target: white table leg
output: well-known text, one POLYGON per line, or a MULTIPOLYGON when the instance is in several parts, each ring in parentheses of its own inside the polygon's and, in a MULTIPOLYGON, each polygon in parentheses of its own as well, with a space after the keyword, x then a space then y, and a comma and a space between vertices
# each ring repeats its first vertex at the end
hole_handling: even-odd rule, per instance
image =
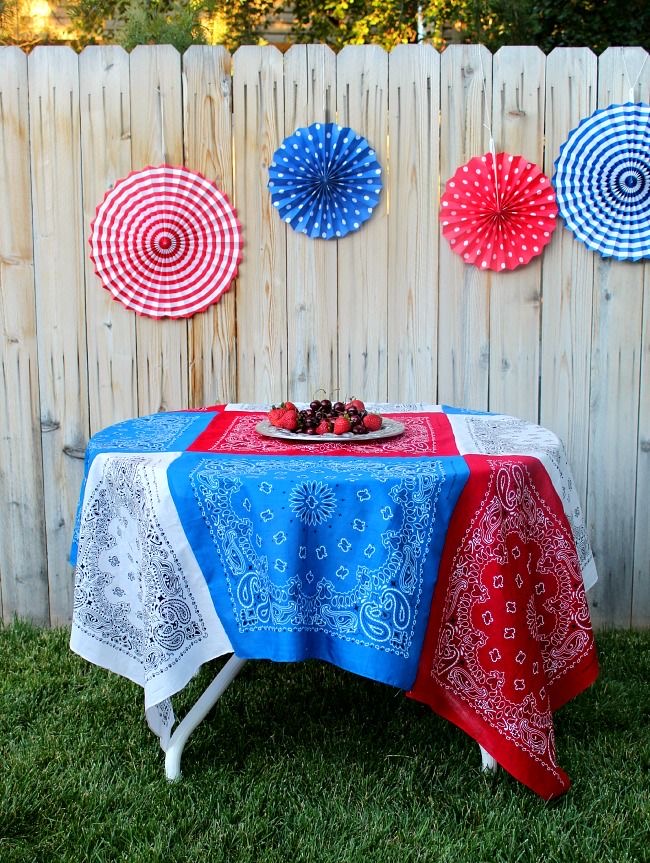
POLYGON ((482 770, 485 772, 496 772, 498 765, 497 761, 479 744, 481 754, 482 764, 482 770))
POLYGON ((171 735, 170 742, 166 751, 165 764, 165 772, 167 779, 171 781, 179 779, 181 774, 180 762, 184 746, 190 735, 205 717, 220 697, 235 678, 243 666, 247 661, 233 654, 198 699, 171 735))

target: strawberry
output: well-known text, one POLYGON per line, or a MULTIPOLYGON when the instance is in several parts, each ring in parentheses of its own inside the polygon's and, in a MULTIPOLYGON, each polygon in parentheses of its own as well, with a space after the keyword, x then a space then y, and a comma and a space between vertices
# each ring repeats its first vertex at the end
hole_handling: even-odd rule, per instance
MULTIPOLYGON (((283 428, 282 421, 287 412, 293 412, 298 413, 298 409, 294 403, 290 401, 283 401, 278 408, 274 404, 269 412, 268 411, 267 417, 272 426, 283 428)), ((290 420, 286 421, 291 424, 290 420)))
POLYGON ((333 426, 333 430, 335 434, 340 435, 350 431, 351 427, 350 421, 347 417, 342 415, 337 417, 335 421, 333 426))
POLYGON ((290 431, 295 431, 298 426, 298 412, 294 409, 287 410, 284 410, 282 415, 278 423, 278 427, 290 431))
POLYGON ((268 412, 267 416, 272 426, 279 426, 279 422, 285 412, 283 407, 277 407, 273 406, 271 410, 268 412))
POLYGON ((360 412, 365 411, 365 405, 363 401, 357 398, 353 398, 348 401, 346 405, 345 404, 346 409, 352 407, 356 408, 360 412))
POLYGON ((322 419, 316 429, 316 434, 321 435, 330 433, 332 430, 332 424, 326 419, 322 419))
POLYGON ((382 426, 382 418, 379 414, 373 413, 367 413, 363 418, 363 425, 371 432, 379 430, 382 426))
POLYGON ((286 429, 286 431, 295 431, 298 427, 298 412, 295 408, 291 408, 288 410, 283 410, 282 415, 278 423, 278 427, 281 428, 286 429))

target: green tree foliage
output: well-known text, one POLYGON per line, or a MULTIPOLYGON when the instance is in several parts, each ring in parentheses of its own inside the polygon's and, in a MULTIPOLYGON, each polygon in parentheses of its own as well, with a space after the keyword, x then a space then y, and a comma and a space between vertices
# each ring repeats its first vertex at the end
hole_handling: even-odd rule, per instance
POLYGON ((276 11, 278 5, 276 0, 220 0, 204 0, 203 5, 204 11, 207 16, 218 16, 224 28, 225 36, 224 44, 231 50, 235 50, 238 46, 246 44, 258 44, 260 40, 259 32, 276 11))
POLYGON ((293 33, 296 42, 324 42, 337 49, 347 44, 375 43, 390 48, 399 43, 417 42, 418 36, 418 10, 421 5, 415 0, 322 0, 318 2, 311 0, 295 0, 292 7, 295 18, 293 33))
POLYGON ((534 4, 536 44, 547 52, 558 46, 587 46, 599 54, 609 46, 640 46, 650 51, 650 3, 646 0, 561 0, 539 0, 534 4))
POLYGON ((25 50, 29 50, 36 45, 48 42, 51 36, 47 28, 41 30, 37 21, 30 16, 30 5, 28 0, 0 0, 0 45, 15 45, 25 50))
POLYGON ((125 12, 123 21, 116 29, 116 39, 128 52, 138 45, 147 44, 171 44, 182 53, 192 44, 206 44, 205 32, 201 20, 201 5, 194 2, 187 3, 176 0, 153 0, 153 2, 142 2, 142 0, 131 0, 125 12))
POLYGON ((70 18, 75 30, 79 35, 78 46, 82 47, 89 44, 95 44, 111 38, 112 23, 122 19, 128 7, 128 0, 76 0, 76 2, 70 2, 66 7, 66 11, 70 18))
POLYGON ((98 0, 71 0, 66 8, 79 34, 79 45, 105 41, 116 41, 128 50, 139 44, 172 44, 182 52, 191 44, 205 44, 207 24, 213 16, 218 16, 227 47, 234 49, 240 45, 259 42, 258 32, 277 4, 272 0, 179 0, 98 0))
MULTIPOLYGON (((588 46, 598 54, 610 45, 638 45, 650 50, 650 0, 425 0, 285 0, 284 9, 294 16, 290 42, 325 42, 337 50, 347 44, 377 43, 388 49, 399 43, 418 42, 425 36, 441 49, 451 41, 485 44, 491 51, 508 44, 535 44, 547 53, 557 46, 588 46)), ((169 42, 182 51, 191 44, 206 42, 208 24, 217 20, 224 44, 233 51, 241 44, 257 44, 266 26, 283 8, 282 0, 69 0, 66 9, 78 33, 77 48, 91 43, 118 41, 128 49, 138 44, 169 42)), ((0 42, 30 47, 48 37, 30 32, 27 0, 0 0, 0 42)))
POLYGON ((447 41, 452 41, 484 44, 493 51, 504 44, 534 44, 535 14, 536 0, 431 0, 426 6, 424 14, 427 29, 435 44, 442 48, 447 41))
POLYGON ((586 46, 599 53, 609 46, 637 45, 650 49, 650 3, 646 0, 432 0, 425 4, 425 17, 434 41, 441 48, 449 38, 459 41, 484 44, 493 51, 504 45, 533 44, 548 52, 558 46, 586 46))
POLYGON ((9 0, 0 0, 0 44, 12 44, 12 39, 13 31, 15 31, 15 24, 14 20, 16 3, 9 0))

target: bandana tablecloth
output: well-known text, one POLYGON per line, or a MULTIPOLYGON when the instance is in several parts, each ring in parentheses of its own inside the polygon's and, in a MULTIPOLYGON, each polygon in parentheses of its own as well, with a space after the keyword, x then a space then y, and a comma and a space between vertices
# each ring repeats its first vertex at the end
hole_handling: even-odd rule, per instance
POLYGON ((597 664, 584 589, 597 578, 579 504, 563 448, 552 432, 514 418, 428 405, 380 406, 383 413, 397 416, 407 429, 399 438, 365 443, 296 443, 261 437, 254 428, 264 415, 259 407, 234 405, 156 415, 120 423, 91 438, 73 543, 76 578, 71 648, 87 658, 143 685, 147 718, 165 749, 175 719, 170 701, 206 660, 233 650, 240 657, 292 661, 315 656, 370 678, 400 687, 467 731, 506 769, 546 799, 566 791, 570 782, 557 763, 551 712, 595 680, 597 664))
POLYGON ((598 669, 578 553, 560 501, 540 461, 530 458, 467 456, 473 481, 467 484, 458 506, 469 518, 454 520, 448 535, 436 594, 440 601, 432 605, 426 642, 421 655, 417 680, 408 695, 423 702, 470 734, 510 773, 548 800, 571 787, 567 776, 557 763, 552 712, 594 682, 598 669))

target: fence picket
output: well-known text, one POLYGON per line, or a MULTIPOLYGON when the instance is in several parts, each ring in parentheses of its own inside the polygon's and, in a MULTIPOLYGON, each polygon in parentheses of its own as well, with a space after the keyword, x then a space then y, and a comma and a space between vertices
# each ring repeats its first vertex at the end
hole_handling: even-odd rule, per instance
MULTIPOLYGON (((286 231, 287 265, 287 319, 288 393, 291 398, 310 402, 320 389, 319 397, 334 395, 338 388, 337 349, 337 242, 311 239, 287 226, 286 231)), ((285 55, 284 82, 285 113, 284 136, 290 135, 298 128, 317 122, 336 122, 336 56, 326 45, 295 45, 285 55)))
MULTIPOLYGON (((543 256, 543 295, 541 343, 540 422, 555 431, 565 444, 581 500, 586 501, 588 451, 589 385, 590 368, 592 299, 594 255, 564 227, 562 219, 558 216, 558 223, 551 242, 543 256)), ((595 109, 597 70, 597 59, 589 49, 555 49, 546 60, 546 148, 545 173, 551 178, 554 172, 554 161, 570 131, 595 109)))
MULTIPOLYGON (((438 339, 438 402, 476 409, 488 409, 489 338, 489 318, 491 275, 473 266, 466 266, 459 255, 453 252, 446 240, 440 239, 438 339)), ((488 122, 491 118, 492 56, 483 46, 450 45, 441 56, 440 181, 441 193, 458 168, 474 156, 480 156, 488 150, 489 137, 488 122)))
MULTIPOLYGON (((180 54, 170 45, 152 46, 137 46, 130 55, 131 99, 131 149, 132 165, 135 170, 151 165, 169 164, 178 165, 183 163, 182 101, 180 54)), ((143 415, 162 410, 177 409, 188 404, 188 375, 187 320, 155 319, 137 316, 136 327, 139 414, 143 415)))
POLYGON ((369 141, 382 168, 384 187, 380 200, 371 217, 359 230, 346 236, 338 245, 338 287, 339 321, 344 324, 339 330, 339 371, 342 396, 354 396, 379 401, 387 399, 387 305, 388 288, 387 271, 387 192, 386 188, 388 156, 387 143, 388 117, 388 55, 378 46, 347 46, 337 56, 337 111, 340 125, 349 127, 369 141))
POLYGON ((84 108, 81 112, 81 147, 83 153, 92 153, 92 158, 83 158, 83 203, 84 253, 86 288, 86 326, 88 342, 88 392, 91 434, 111 423, 136 415, 138 410, 136 364, 135 316, 112 297, 96 277, 89 255, 88 237, 96 209, 114 183, 128 173, 131 167, 129 57, 121 48, 114 46, 92 46, 79 55, 80 103, 84 108))
POLYGON ((29 147, 27 58, 17 47, 0 50, 0 188, 4 197, 0 212, 0 316, 2 339, 0 351, 3 387, 1 399, 3 432, 0 436, 0 497, 3 515, 0 519, 0 619, 9 622, 15 614, 44 624, 49 621, 48 572, 46 556, 42 458, 40 427, 39 378, 37 353, 29 147))
MULTIPOLYGON (((183 91, 185 164, 189 169, 197 171, 210 180, 233 202, 231 105, 232 99, 231 57, 225 49, 205 46, 192 46, 183 56, 183 91)), ((189 321, 188 332, 189 404, 195 407, 235 400, 237 375, 236 354, 232 349, 236 336, 236 320, 235 316, 237 284, 236 280, 216 303, 189 321)))
MULTIPOLYGON (((650 268, 645 264, 596 258, 593 307, 590 437, 587 516, 600 578, 591 595, 594 621, 617 626, 629 625, 633 598, 635 527, 635 489, 637 477, 638 437, 644 282, 650 268)), ((609 48, 599 57, 598 108, 628 101, 631 82, 627 78, 642 69, 646 55, 642 49, 609 48)), ((650 68, 636 90, 644 101, 650 101, 650 68)), ((640 495, 647 498, 647 490, 640 495)))
MULTIPOLYGON (((541 257, 535 256, 529 264, 492 279, 490 317, 490 365, 489 402, 491 410, 511 413, 536 422, 538 415, 539 338, 540 317, 541 257)), ((545 57, 539 49, 532 47, 504 47, 495 54, 493 69, 493 128, 496 151, 522 156, 539 166, 543 164, 545 72, 545 57)))
POLYGON ((247 46, 238 49, 234 56, 234 77, 233 110, 235 166, 235 201, 238 211, 245 216, 245 254, 241 269, 237 297, 237 333, 238 391, 241 400, 272 402, 287 392, 286 228, 273 210, 267 188, 269 164, 284 135, 283 56, 277 49, 247 46))
MULTIPOLYGON (((640 370, 639 419, 637 450, 636 498, 634 507, 635 524, 631 624, 633 628, 650 627, 650 262, 643 263, 643 321, 639 354, 640 370)), ((650 64, 648 54, 640 50, 631 51, 624 49, 628 60, 626 77, 632 78, 625 84, 632 84, 632 97, 635 102, 650 102, 650 64)))
POLYGON ((650 551, 650 279, 649 266, 645 263, 643 310, 644 318, 642 332, 639 423, 638 438, 638 456, 636 482, 635 523, 631 625, 634 628, 650 628, 650 575, 649 571, 650 551))
POLYGON ((439 245, 438 209, 438 174, 439 146, 437 117, 439 112, 439 54, 430 45, 420 45, 415 52, 408 46, 398 46, 389 55, 389 104, 397 108, 389 112, 390 167, 387 180, 387 192, 390 205, 388 228, 388 398, 393 401, 414 401, 424 396, 432 401, 436 399, 437 371, 438 261, 439 245))
POLYGON ((36 307, 44 484, 44 504, 51 622, 60 624, 68 620, 72 606, 73 578, 67 562, 77 499, 82 480, 84 451, 89 431, 87 384, 82 213, 78 57, 70 48, 38 47, 28 57, 36 307))

